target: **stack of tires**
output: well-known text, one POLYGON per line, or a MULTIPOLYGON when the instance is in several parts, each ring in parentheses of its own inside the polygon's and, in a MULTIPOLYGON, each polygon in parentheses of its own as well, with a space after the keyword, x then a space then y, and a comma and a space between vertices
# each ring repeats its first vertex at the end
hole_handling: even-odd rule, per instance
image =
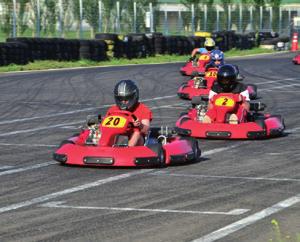
POLYGON ((268 48, 278 50, 288 50, 289 46, 290 37, 288 36, 279 36, 279 34, 275 32, 259 32, 259 42, 260 46, 264 48, 268 48))
POLYGON ((224 31, 216 31, 218 32, 214 32, 212 33, 212 37, 215 41, 217 47, 218 46, 220 50, 224 51, 228 50, 228 47, 226 46, 225 33, 224 31))
POLYGON ((164 54, 166 51, 166 37, 161 33, 153 33, 154 50, 155 54, 164 54))
POLYGON ((129 59, 136 58, 145 58, 148 56, 153 55, 153 51, 154 47, 153 48, 151 42, 148 37, 144 34, 129 34, 125 36, 123 42, 124 46, 124 51, 125 57, 129 59))
POLYGON ((80 43, 79 52, 79 58, 82 59, 86 59, 96 61, 103 61, 108 59, 107 54, 107 45, 105 41, 101 40, 80 40, 79 43, 80 43))
POLYGON ((190 47, 190 49, 189 53, 186 54, 190 54, 193 49, 195 48, 199 48, 204 46, 204 43, 206 39, 206 37, 194 36, 190 36, 189 38, 188 36, 188 40, 190 47))
POLYGON ((0 43, 0 66, 3 66, 11 64, 18 64, 22 65, 26 64, 30 61, 28 57, 28 47, 26 44, 15 42, 11 42, 9 43, 0 43))
POLYGON ((117 34, 105 33, 98 33, 95 35, 95 39, 97 40, 101 40, 105 42, 107 46, 106 54, 108 57, 112 57, 119 58, 123 57, 123 52, 124 54, 123 48, 124 50, 123 42, 117 34))
POLYGON ((78 60, 79 58, 79 44, 78 40, 66 40, 62 38, 11 38, 7 39, 7 43, 13 42, 22 43, 28 45, 28 57, 30 61, 39 60, 57 60, 61 61, 78 60))
POLYGON ((235 37, 235 47, 238 49, 242 50, 247 49, 251 49, 256 46, 256 40, 255 33, 249 33, 247 34, 236 34, 235 37))

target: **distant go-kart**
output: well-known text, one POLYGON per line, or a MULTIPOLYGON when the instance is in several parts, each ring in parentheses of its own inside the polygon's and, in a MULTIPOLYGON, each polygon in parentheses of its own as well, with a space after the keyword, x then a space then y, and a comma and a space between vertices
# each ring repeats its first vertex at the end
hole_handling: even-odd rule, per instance
POLYGON ((192 75, 192 79, 186 82, 181 84, 177 92, 178 96, 183 99, 187 99, 191 100, 194 96, 207 95, 208 95, 211 88, 215 80, 216 80, 218 68, 209 68, 206 72, 202 73, 198 72, 194 72, 192 75))
POLYGON ((212 120, 212 123, 203 123, 203 119, 207 111, 207 97, 197 97, 192 100, 193 108, 187 113, 182 115, 176 123, 177 131, 180 134, 197 138, 231 139, 260 139, 281 136, 285 128, 284 121, 280 115, 273 115, 260 113, 258 112, 264 110, 265 105, 260 102, 250 102, 250 107, 251 111, 247 114, 247 121, 236 124, 228 123, 230 122, 229 118, 231 113, 235 113, 241 106, 242 97, 238 94, 222 93, 214 96, 212 103, 212 111, 215 115, 215 120, 212 120))
POLYGON ((62 164, 84 166, 104 166, 109 167, 113 166, 128 167, 150 167, 154 166, 161 167, 168 165, 190 162, 196 160, 201 156, 201 152, 195 139, 178 135, 173 129, 161 128, 151 128, 144 145, 131 147, 128 146, 128 135, 133 129, 133 123, 136 117, 127 111, 118 111, 112 113, 104 118, 100 124, 94 119, 88 122, 88 128, 83 130, 79 135, 76 135, 62 142, 60 146, 53 155, 54 159, 62 164))
POLYGON ((292 61, 296 66, 298 64, 299 66, 300 62, 300 54, 296 55, 293 59, 292 61))
POLYGON ((190 76, 195 72, 201 72, 201 73, 205 72, 205 66, 209 63, 211 58, 209 53, 203 53, 205 54, 201 54, 198 58, 193 59, 195 60, 189 60, 180 70, 181 75, 190 76))
MULTIPOLYGON (((193 98, 194 97, 199 96, 208 95, 211 88, 216 80, 217 76, 218 68, 210 68, 205 72, 204 73, 194 72, 192 75, 192 79, 184 83, 182 83, 178 89, 177 94, 181 99, 185 99, 192 100, 193 98)), ((250 99, 253 100, 257 98, 257 86, 253 84, 246 84, 250 99)))

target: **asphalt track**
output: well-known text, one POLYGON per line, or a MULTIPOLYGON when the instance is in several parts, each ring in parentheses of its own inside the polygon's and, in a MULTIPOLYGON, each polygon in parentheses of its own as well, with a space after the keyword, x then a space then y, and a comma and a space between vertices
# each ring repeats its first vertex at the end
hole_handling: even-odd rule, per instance
POLYGON ((242 74, 246 76, 245 82, 258 84, 259 95, 267 106, 267 112, 284 115, 287 130, 285 137, 267 140, 253 141, 215 141, 201 140, 199 143, 203 153, 202 159, 192 164, 161 169, 106 169, 69 167, 61 166, 52 160, 52 153, 61 140, 76 132, 83 123, 88 114, 104 113, 109 105, 113 103, 112 88, 118 80, 127 78, 136 80, 141 90, 141 99, 154 110, 153 126, 162 125, 173 126, 179 114, 188 107, 188 102, 179 100, 176 95, 177 88, 184 79, 179 73, 180 64, 147 65, 139 66, 98 68, 28 73, 0 74, 0 81, 0 220, 0 241, 121 241, 125 242, 160 241, 266 241, 277 236, 270 221, 276 220, 279 224, 282 235, 294 238, 300 233, 300 100, 300 66, 293 65, 291 61, 294 54, 280 53, 282 54, 230 59, 231 63, 238 64, 242 74))

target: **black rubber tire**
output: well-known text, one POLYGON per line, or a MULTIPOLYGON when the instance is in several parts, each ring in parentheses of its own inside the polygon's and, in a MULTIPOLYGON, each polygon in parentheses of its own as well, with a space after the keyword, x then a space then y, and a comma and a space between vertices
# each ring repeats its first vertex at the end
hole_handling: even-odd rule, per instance
POLYGON ((166 165, 166 161, 165 152, 163 148, 163 145, 160 143, 155 143, 157 144, 151 144, 146 146, 158 155, 156 156, 159 158, 159 162, 158 166, 161 167, 165 167, 166 165))
POLYGON ((193 139, 192 143, 192 147, 194 155, 194 157, 192 161, 194 161, 194 162, 198 161, 201 156, 201 151, 199 147, 198 141, 195 139, 193 139))
POLYGON ((250 99, 253 100, 257 98, 257 86, 253 84, 249 84, 246 86, 251 86, 254 90, 255 91, 254 94, 250 95, 250 99))

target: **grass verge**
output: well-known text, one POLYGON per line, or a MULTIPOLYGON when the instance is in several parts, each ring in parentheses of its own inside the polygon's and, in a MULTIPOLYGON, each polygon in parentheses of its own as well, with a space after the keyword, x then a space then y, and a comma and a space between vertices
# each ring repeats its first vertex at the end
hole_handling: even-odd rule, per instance
MULTIPOLYGON (((190 57, 187 55, 182 56, 174 55, 158 55, 154 57, 150 57, 142 59, 133 59, 129 60, 124 58, 118 59, 113 58, 108 61, 97 62, 88 60, 82 60, 70 62, 64 61, 53 61, 49 60, 43 61, 37 61, 30 63, 26 65, 17 65, 13 64, 6 66, 0 67, 0 72, 24 71, 37 70, 57 69, 66 68, 83 67, 102 66, 115 65, 138 64, 163 63, 170 62, 184 62, 190 57)), ((267 53, 272 53, 275 51, 271 50, 258 48, 247 50, 239 50, 233 49, 225 53, 225 57, 243 56, 267 53)))
POLYGON ((271 224, 272 224, 273 238, 268 241, 271 242, 300 242, 300 233, 298 233, 293 236, 286 234, 282 232, 278 221, 274 219, 272 219, 271 224))

